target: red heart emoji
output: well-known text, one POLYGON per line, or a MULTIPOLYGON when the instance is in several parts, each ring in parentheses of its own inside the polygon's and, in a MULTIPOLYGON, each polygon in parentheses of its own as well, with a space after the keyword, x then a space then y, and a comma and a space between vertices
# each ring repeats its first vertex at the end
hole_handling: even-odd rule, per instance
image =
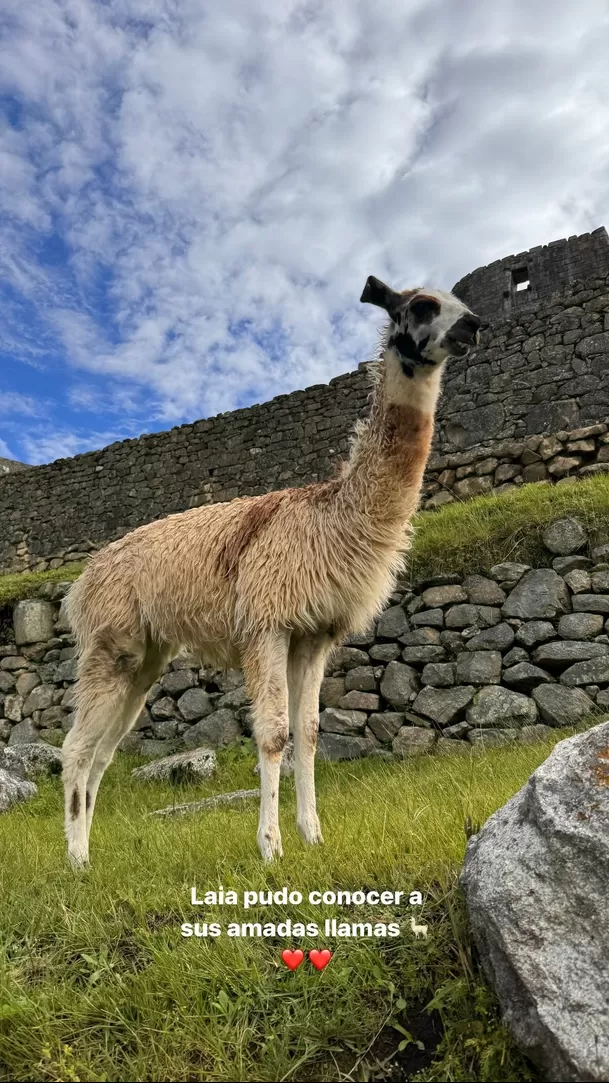
POLYGON ((309 953, 309 959, 316 968, 321 971, 328 965, 332 957, 332 952, 327 949, 320 951, 316 949, 312 949, 309 953))
POLYGON ((288 949, 284 949, 282 953, 282 959, 288 968, 293 971, 301 964, 304 958, 304 952, 300 949, 292 950, 288 949))

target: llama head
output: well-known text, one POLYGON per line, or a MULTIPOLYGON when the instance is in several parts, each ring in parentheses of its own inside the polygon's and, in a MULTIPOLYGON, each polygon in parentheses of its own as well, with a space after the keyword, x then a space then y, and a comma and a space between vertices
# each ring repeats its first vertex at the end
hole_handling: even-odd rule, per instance
POLYGON ((478 344, 481 319, 470 311, 455 295, 449 292, 419 288, 401 291, 395 291, 373 276, 369 276, 360 300, 381 307, 389 316, 391 321, 386 336, 386 345, 394 348, 399 357, 403 371, 408 376, 412 376, 416 367, 438 365, 450 357, 464 357, 471 347, 478 344))

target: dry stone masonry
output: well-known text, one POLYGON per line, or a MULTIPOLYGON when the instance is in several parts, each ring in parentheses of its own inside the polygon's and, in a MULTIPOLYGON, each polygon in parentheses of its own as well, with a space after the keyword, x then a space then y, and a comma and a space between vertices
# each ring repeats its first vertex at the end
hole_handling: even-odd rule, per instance
MULTIPOLYGON (((455 285, 455 291, 489 322, 479 347, 466 360, 451 361, 438 413, 434 453, 429 464, 423 502, 426 507, 536 481, 570 483, 576 478, 608 470, 609 385, 605 376, 609 357, 609 239, 604 227, 592 233, 532 249, 474 271, 455 285)), ((61 566, 151 520, 199 505, 327 478, 336 459, 347 454, 353 423, 368 409, 369 377, 364 363, 357 370, 320 385, 250 407, 38 467, 0 462, 0 571, 61 566)))
MULTIPOLYGON (((556 727, 571 726, 609 713, 609 544, 590 549, 586 530, 575 518, 562 518, 548 525, 543 536, 547 554, 546 566, 537 568, 513 562, 494 565, 486 574, 442 575, 414 585, 400 584, 370 632, 350 639, 331 659, 321 688, 319 758, 325 760, 353 759, 372 754, 408 758, 428 752, 466 753, 469 749, 533 741, 556 727)), ((75 650, 61 602, 68 584, 46 583, 37 597, 16 603, 13 613, 14 640, 0 645, 0 742, 9 750, 39 742, 58 747, 72 724, 76 673, 75 650)), ((240 671, 219 672, 199 665, 194 656, 181 655, 151 689, 136 728, 123 740, 122 749, 149 757, 181 754, 168 765, 168 770, 187 769, 192 750, 225 748, 251 732, 249 706, 240 671)), ((211 769, 214 756, 201 754, 199 770, 211 769)))

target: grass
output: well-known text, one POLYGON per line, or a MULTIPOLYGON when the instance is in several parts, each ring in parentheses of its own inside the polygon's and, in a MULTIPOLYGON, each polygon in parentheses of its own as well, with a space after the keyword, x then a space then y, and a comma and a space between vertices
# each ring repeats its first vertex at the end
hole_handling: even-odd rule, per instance
POLYGON ((41 782, 38 797, 2 816, 0 907, 0 1079, 14 1081, 307 1080, 536 1080, 540 1078, 510 1042, 473 955, 457 879, 465 851, 465 818, 481 823, 518 790, 555 744, 558 735, 541 744, 401 763, 376 760, 318 767, 318 794, 326 845, 306 849, 295 832, 293 779, 281 781, 284 860, 269 867, 260 862, 255 845, 257 802, 177 819, 143 818, 146 811, 228 789, 252 786, 252 756, 224 752, 214 781, 179 787, 132 781, 127 757, 111 767, 101 789, 92 840, 92 868, 75 875, 65 863, 59 780, 41 782), (280 952, 296 940, 181 937, 183 921, 280 922, 288 917, 302 921, 400 921, 402 935, 393 939, 327 939, 322 935, 297 942, 305 949, 329 946, 335 955, 321 974, 306 960, 293 974, 281 963, 280 952), (374 888, 423 892, 423 908, 370 906, 336 909, 308 903, 309 890, 374 888), (237 891, 287 888, 304 893, 301 906, 192 907, 189 889, 214 890, 219 884, 237 891), (424 1020, 435 1019, 443 1033, 439 1046, 421 1051, 415 1042, 431 1033, 424 1020), (415 940, 407 923, 412 912, 429 926, 428 940, 415 940), (401 1074, 391 1074, 386 1062, 390 1053, 402 1060, 401 1074))
MULTIPOLYGON (((530 484, 498 496, 485 496, 444 506, 436 511, 419 513, 414 520, 415 531, 409 562, 409 574, 414 582, 442 571, 466 574, 473 569, 481 572, 502 561, 511 560, 535 565, 544 555, 542 531, 549 522, 564 515, 575 515, 586 525, 593 545, 605 542, 609 528, 609 476, 602 475, 568 485, 530 484)), ((23 572, 0 576, 0 608, 32 595, 44 582, 77 579, 84 565, 73 564, 44 572, 23 572)))
POLYGON ((415 522, 416 529, 410 559, 410 571, 414 581, 445 571, 466 574, 474 570, 482 573, 494 564, 509 560, 535 565, 548 556, 542 541, 543 530, 551 521, 566 515, 574 515, 587 527, 592 545, 606 543, 609 530, 609 476, 601 475, 571 485, 529 484, 497 496, 483 496, 465 502, 446 505, 436 511, 419 513, 415 522))

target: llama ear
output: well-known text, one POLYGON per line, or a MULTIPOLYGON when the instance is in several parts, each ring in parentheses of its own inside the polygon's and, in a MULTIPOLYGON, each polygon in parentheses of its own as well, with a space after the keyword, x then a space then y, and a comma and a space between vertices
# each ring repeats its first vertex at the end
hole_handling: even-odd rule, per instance
POLYGON ((403 296, 389 287, 380 280, 373 276, 369 276, 360 299, 360 303, 369 303, 382 308, 389 314, 396 311, 404 302, 403 296))

